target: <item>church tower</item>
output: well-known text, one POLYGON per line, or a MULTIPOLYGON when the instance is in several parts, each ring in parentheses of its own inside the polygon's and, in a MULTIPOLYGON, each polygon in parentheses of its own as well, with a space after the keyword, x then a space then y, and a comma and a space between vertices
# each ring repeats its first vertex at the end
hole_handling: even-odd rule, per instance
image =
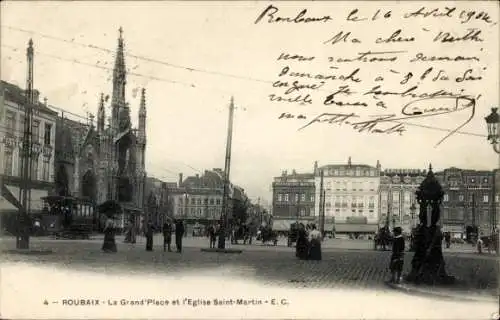
POLYGON ((126 82, 126 70, 124 54, 124 47, 123 30, 120 26, 119 32, 118 45, 116 53, 115 62, 113 73, 113 88, 111 106, 112 104, 111 126, 114 135, 118 132, 119 120, 119 115, 122 108, 126 108, 125 92, 126 82))

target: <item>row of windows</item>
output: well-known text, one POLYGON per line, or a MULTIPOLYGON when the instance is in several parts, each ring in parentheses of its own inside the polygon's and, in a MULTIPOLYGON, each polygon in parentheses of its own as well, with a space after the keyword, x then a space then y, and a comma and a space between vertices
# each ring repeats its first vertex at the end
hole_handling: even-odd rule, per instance
POLYGON ((372 218, 375 217, 375 211, 373 210, 367 210, 369 211, 363 210, 354 210, 356 209, 348 210, 341 210, 337 208, 333 210, 333 209, 326 208, 325 210, 325 214, 327 215, 344 216, 364 216, 366 215, 372 218))
POLYGON ((345 191, 349 190, 356 191, 362 191, 366 190, 375 191, 376 186, 374 182, 369 182, 369 183, 358 181, 360 182, 354 181, 353 180, 350 184, 346 181, 336 181, 333 183, 329 181, 328 180, 325 184, 325 188, 326 190, 330 190, 333 188, 338 191, 342 190, 345 191))
POLYGON ((215 205, 213 204, 220 205, 221 203, 221 199, 219 198, 216 199, 212 198, 205 198, 193 197, 186 199, 187 203, 185 202, 183 197, 179 197, 181 198, 178 198, 178 204, 179 206, 183 204, 183 203, 188 204, 190 203, 192 205, 202 205, 202 204, 206 205, 210 204, 211 205, 215 205))
MULTIPOLYGON (((353 196, 350 198, 351 202, 350 200, 351 203, 362 202, 367 202, 373 204, 375 203, 375 196, 370 196, 366 197, 360 196, 353 196)), ((345 203, 349 202, 348 196, 334 196, 330 198, 334 201, 331 202, 341 202, 345 203)))
MULTIPOLYGON (((16 132, 20 132, 18 133, 24 132, 25 120, 25 115, 20 115, 20 119, 18 128, 16 128, 16 124, 17 120, 16 113, 8 110, 5 115, 5 124, 7 132, 14 134, 16 132)), ((41 124, 40 120, 35 120, 35 118, 32 122, 32 141, 37 143, 40 142, 41 133, 40 130, 40 124, 41 124)), ((51 123, 44 123, 43 140, 44 145, 51 145, 52 128, 53 128, 51 123)))
MULTIPOLYGON (((482 196, 482 202, 487 203, 489 202, 489 195, 486 194, 482 196)), ((458 201, 462 202, 465 201, 465 197, 463 194, 459 194, 458 197, 458 201)), ((447 194, 445 194, 443 200, 445 202, 451 201, 450 200, 450 196, 447 194)), ((468 201, 471 202, 475 201, 474 200, 472 193, 469 197, 468 201)), ((477 199, 476 200, 477 202, 477 199)))
POLYGON ((361 168, 351 169, 347 169, 347 170, 343 168, 339 169, 334 169, 330 168, 325 170, 325 173, 329 176, 369 176, 373 177, 376 176, 376 170, 374 169, 365 169, 361 168))
POLYGON ((443 218, 448 220, 463 220, 465 219, 469 221, 475 220, 475 222, 485 221, 489 221, 490 217, 490 211, 486 209, 487 210, 478 210, 473 213, 472 210, 466 210, 463 208, 455 208, 451 209, 446 207, 443 211, 443 218))
POLYGON ((308 200, 305 199, 309 198, 310 199, 309 201, 314 202, 315 195, 309 195, 309 197, 304 193, 300 194, 299 193, 295 194, 290 194, 292 195, 287 194, 283 194, 279 193, 278 195, 277 193, 277 201, 280 202, 285 202, 292 201, 297 202, 302 201, 304 202, 308 200))
POLYGON ((397 191, 393 191, 392 193, 382 192, 381 195, 381 200, 383 201, 387 201, 390 194, 393 202, 399 202, 402 196, 403 203, 404 202, 411 202, 411 201, 414 196, 414 192, 406 191, 405 192, 401 194, 401 192, 397 191))
POLYGON ((189 208, 185 211, 184 208, 178 208, 177 210, 177 214, 180 215, 185 215, 189 214, 189 215, 201 218, 202 217, 207 217, 214 218, 220 216, 220 209, 214 208, 209 208, 205 210, 204 210, 200 208, 189 208))
MULTIPOLYGON (((6 149, 4 153, 3 174, 10 176, 17 176, 22 177, 23 173, 22 170, 23 170, 21 162, 17 162, 17 172, 14 172, 13 159, 13 154, 12 150, 6 149)), ((42 168, 41 181, 50 181, 50 157, 43 157, 42 168)), ((39 158, 35 158, 32 162, 31 173, 31 179, 36 180, 40 180, 39 171, 39 158)))

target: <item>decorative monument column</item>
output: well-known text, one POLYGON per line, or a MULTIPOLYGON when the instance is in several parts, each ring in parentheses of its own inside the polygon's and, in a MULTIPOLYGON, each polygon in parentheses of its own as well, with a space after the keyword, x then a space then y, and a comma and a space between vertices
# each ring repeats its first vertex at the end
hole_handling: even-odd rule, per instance
POLYGON ((432 171, 432 167, 430 164, 427 176, 421 184, 416 192, 416 198, 420 206, 419 219, 419 224, 416 228, 415 233, 415 241, 414 246, 415 252, 412 261, 412 270, 405 280, 418 284, 450 284, 454 282, 455 278, 447 274, 445 268, 445 263, 442 251, 442 243, 443 235, 441 228, 438 224, 440 217, 441 210, 440 206, 444 195, 443 189, 432 171))

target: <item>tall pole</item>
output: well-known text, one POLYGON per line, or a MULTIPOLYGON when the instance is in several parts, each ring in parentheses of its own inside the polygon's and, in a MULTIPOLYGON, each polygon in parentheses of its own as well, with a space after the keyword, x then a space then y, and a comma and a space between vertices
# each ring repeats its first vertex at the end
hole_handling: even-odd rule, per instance
POLYGON ((476 222, 475 205, 475 194, 473 191, 472 196, 471 211, 472 219, 472 223, 473 231, 475 235, 475 239, 473 240, 477 240, 479 235, 478 236, 478 231, 476 227, 476 222))
POLYGON ((33 79, 34 67, 33 59, 34 55, 33 42, 31 38, 28 43, 27 54, 27 76, 26 91, 25 118, 23 137, 22 154, 21 164, 22 174, 20 193, 21 203, 22 205, 19 211, 17 224, 18 228, 16 239, 16 248, 21 249, 29 249, 29 222, 30 200, 30 186, 31 178, 33 138, 32 137, 32 124, 34 97, 33 79))
POLYGON ((320 172, 320 191, 319 189, 320 197, 319 195, 318 214, 320 231, 323 235, 324 230, 322 229, 324 217, 324 205, 323 207, 324 199, 324 172, 322 169, 320 172))
POLYGON ((300 190, 299 188, 297 195, 297 208, 296 212, 297 220, 298 222, 300 218, 300 199, 301 193, 300 195, 300 190))
POLYGON ((228 199, 229 185, 230 169, 231 153, 232 133, 234 110, 234 100, 232 96, 229 108, 228 129, 227 133, 226 150, 225 164, 224 175, 223 200, 222 207, 222 213, 221 217, 223 218, 221 232, 219 233, 218 246, 219 249, 225 249, 225 241, 226 231, 228 227, 228 199))
POLYGON ((320 227, 320 231, 323 237, 324 237, 324 233, 325 221, 326 220, 325 215, 325 210, 326 194, 326 190, 323 190, 322 202, 321 206, 322 208, 321 213, 322 215, 320 227))

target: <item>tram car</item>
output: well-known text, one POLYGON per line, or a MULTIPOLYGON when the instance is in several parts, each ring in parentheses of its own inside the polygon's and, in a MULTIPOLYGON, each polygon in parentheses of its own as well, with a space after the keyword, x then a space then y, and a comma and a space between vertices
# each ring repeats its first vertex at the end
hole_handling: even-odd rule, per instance
POLYGON ((45 231, 56 238, 83 239, 89 239, 93 230, 98 228, 99 221, 95 213, 93 203, 88 200, 79 198, 63 196, 48 196, 42 198, 43 206, 42 214, 40 216, 42 225, 45 231))

